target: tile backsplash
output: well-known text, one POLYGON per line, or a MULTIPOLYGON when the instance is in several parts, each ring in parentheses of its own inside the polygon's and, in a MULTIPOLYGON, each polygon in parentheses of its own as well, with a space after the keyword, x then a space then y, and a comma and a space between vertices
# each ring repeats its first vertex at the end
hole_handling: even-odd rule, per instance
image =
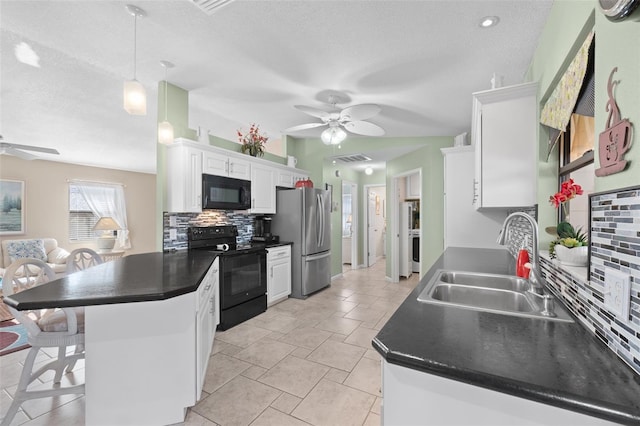
POLYGON ((252 215, 245 213, 236 211, 216 210, 206 210, 201 213, 163 213, 163 247, 164 251, 176 249, 178 250, 187 248, 187 228, 194 226, 235 225, 238 227, 238 232, 237 243, 248 243, 253 235, 254 224, 256 215, 252 215), (170 237, 170 233, 173 228, 176 233, 176 237, 173 241, 170 237), (175 218, 175 226, 171 226, 172 217, 175 218))
POLYGON ((542 258, 541 265, 547 281, 552 288, 580 320, 582 324, 610 348, 618 356, 640 375, 640 187, 612 192, 591 195, 590 200, 591 217, 590 222, 590 268, 587 281, 569 273, 568 268, 562 268, 557 262, 542 258), (620 318, 604 306, 604 284, 605 268, 611 268, 630 276, 631 289, 629 318, 620 318))

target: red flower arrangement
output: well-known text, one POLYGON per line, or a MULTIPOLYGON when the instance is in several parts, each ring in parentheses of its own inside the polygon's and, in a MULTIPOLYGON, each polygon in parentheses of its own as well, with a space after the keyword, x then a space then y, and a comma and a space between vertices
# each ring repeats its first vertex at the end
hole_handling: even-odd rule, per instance
POLYGON ((568 181, 564 181, 561 185, 561 190, 549 198, 549 202, 557 208, 562 205, 566 217, 568 213, 564 204, 564 203, 572 199, 578 195, 582 195, 583 193, 582 187, 579 185, 574 183, 573 179, 569 179, 568 181))
MULTIPOLYGON (((556 258, 555 248, 557 244, 568 248, 579 247, 588 245, 588 235, 580 228, 574 229, 572 225, 565 220, 557 224, 556 230, 557 238, 550 243, 549 250, 551 258, 556 258)), ((573 179, 569 179, 561 184, 561 190, 550 197, 549 202, 557 208, 562 206, 566 219, 568 216, 565 203, 579 195, 583 195, 583 190, 581 186, 574 183, 573 179)))
POLYGON ((259 126, 254 123, 251 126, 248 133, 244 134, 239 130, 237 130, 238 139, 241 144, 241 149, 242 153, 248 153, 253 156, 264 156, 264 147, 269 138, 265 135, 261 134, 260 135, 259 126))

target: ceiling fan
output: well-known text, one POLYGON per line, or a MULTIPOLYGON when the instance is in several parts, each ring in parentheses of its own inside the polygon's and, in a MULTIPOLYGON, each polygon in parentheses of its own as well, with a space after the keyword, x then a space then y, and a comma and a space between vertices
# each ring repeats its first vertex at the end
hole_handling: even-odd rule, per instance
POLYGON ((31 151, 59 155, 58 151, 54 149, 27 145, 22 145, 5 142, 1 134, 0 137, 0 155, 10 155, 15 156, 21 158, 25 160, 32 160, 40 158, 35 155, 25 152, 26 151, 31 151))
MULTIPOLYGON (((347 107, 337 111, 329 112, 313 107, 301 105, 294 105, 295 108, 309 115, 320 119, 322 122, 310 123, 298 125, 284 130, 283 133, 289 133, 324 126, 330 126, 322 132, 321 139, 327 145, 336 145, 340 143, 345 139, 347 135, 343 128, 354 134, 369 136, 382 136, 386 133, 380 126, 364 120, 368 119, 378 114, 381 110, 380 106, 373 104, 361 104, 347 107)), ((337 101, 336 97, 330 95, 329 100, 335 110, 337 101)))

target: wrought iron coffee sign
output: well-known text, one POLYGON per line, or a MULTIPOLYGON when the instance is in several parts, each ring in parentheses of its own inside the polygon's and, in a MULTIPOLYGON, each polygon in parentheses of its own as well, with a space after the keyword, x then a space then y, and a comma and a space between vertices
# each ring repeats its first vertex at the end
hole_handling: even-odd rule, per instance
POLYGON ((599 136, 599 151, 600 168, 596 169, 595 173, 598 177, 610 175, 624 170, 628 162, 624 160, 624 156, 631 146, 631 139, 632 123, 627 119, 621 119, 619 110, 616 102, 614 98, 613 90, 618 81, 612 81, 613 75, 617 70, 616 66, 612 71, 608 79, 607 90, 609 98, 605 108, 609 113, 606 124, 606 128, 599 136))

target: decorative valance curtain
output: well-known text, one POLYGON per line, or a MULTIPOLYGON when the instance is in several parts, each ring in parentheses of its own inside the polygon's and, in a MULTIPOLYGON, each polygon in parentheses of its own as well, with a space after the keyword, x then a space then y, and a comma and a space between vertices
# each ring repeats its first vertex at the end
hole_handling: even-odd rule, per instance
POLYGON ((575 107, 582 87, 587 68, 589 57, 589 50, 594 37, 594 32, 591 32, 585 40, 556 87, 542 109, 540 123, 551 128, 549 145, 551 150, 561 132, 565 131, 575 107))

